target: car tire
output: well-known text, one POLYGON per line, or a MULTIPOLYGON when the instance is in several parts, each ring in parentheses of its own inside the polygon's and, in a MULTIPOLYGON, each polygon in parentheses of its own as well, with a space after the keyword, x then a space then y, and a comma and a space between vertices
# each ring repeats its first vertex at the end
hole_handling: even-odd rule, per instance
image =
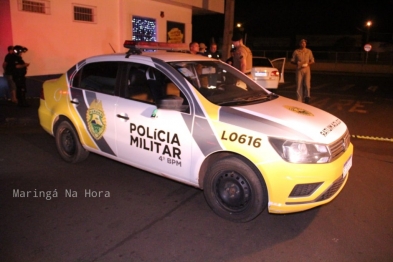
POLYGON ((55 136, 56 144, 58 151, 61 157, 67 162, 71 163, 75 163, 80 162, 84 160, 88 157, 89 153, 86 149, 84 149, 80 142, 79 138, 75 129, 71 123, 67 121, 62 121, 58 126, 55 132, 55 136))
POLYGON ((248 164, 237 156, 231 156, 222 159, 213 164, 208 170, 204 182, 204 194, 207 202, 215 213, 225 219, 236 222, 247 222, 257 217, 267 206, 267 192, 266 185, 261 175, 257 172, 248 164))

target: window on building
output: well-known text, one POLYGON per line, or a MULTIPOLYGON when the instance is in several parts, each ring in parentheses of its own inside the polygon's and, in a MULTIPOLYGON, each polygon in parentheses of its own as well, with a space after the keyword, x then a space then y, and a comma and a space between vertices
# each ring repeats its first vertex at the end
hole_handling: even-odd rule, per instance
POLYGON ((95 22, 96 20, 96 7, 83 6, 79 5, 74 5, 73 7, 74 17, 74 21, 91 22, 95 22))
POLYGON ((132 36, 132 40, 139 41, 153 41, 153 42, 157 41, 156 34, 156 21, 155 19, 140 17, 134 16, 132 20, 132 31, 133 29, 132 36))
POLYGON ((29 1, 31 0, 18 0, 18 7, 20 11, 32 12, 34 13, 49 14, 50 12, 50 3, 49 1, 39 0, 29 1))

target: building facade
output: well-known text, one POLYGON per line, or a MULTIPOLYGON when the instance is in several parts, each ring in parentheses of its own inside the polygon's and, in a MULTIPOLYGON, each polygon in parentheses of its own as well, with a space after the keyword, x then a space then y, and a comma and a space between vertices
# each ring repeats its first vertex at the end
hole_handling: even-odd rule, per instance
POLYGON ((121 53, 127 51, 123 47, 124 41, 129 39, 165 42, 182 42, 187 43, 191 42, 192 30, 192 16, 200 14, 224 14, 225 0, 88 0, 0 0, 0 27, 1 31, 0 48, 0 54, 3 59, 9 45, 21 45, 27 47, 29 51, 23 55, 24 60, 30 63, 27 76, 38 76, 59 74, 65 72, 73 65, 86 57, 117 52, 121 53))

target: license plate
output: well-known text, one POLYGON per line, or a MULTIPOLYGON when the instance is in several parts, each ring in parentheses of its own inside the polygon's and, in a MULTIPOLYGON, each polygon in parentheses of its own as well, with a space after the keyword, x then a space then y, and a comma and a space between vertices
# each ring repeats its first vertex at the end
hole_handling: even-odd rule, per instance
POLYGON ((255 75, 256 76, 260 77, 263 76, 263 77, 267 76, 267 72, 256 72, 255 75))
POLYGON ((348 172, 352 165, 352 155, 351 155, 344 165, 343 170, 343 172, 342 175, 344 179, 348 173, 348 172))

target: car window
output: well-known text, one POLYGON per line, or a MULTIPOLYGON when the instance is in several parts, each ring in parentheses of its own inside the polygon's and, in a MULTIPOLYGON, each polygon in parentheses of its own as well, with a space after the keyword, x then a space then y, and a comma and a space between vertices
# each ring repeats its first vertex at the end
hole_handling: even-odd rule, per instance
POLYGON ((170 62, 169 64, 179 72, 209 101, 218 105, 237 105, 255 103, 267 98, 270 92, 262 88, 255 82, 246 75, 235 69, 231 66, 225 63, 218 61, 183 61, 181 62, 170 62))
POLYGON ((253 60, 253 67, 273 67, 273 66, 269 59, 260 57, 254 57, 253 60))
POLYGON ((123 96, 126 98, 143 102, 157 105, 158 108, 162 108, 178 110, 184 112, 189 112, 189 104, 187 99, 176 85, 160 71, 155 68, 148 66, 135 63, 130 63, 126 73, 127 81, 127 85, 123 96), (163 106, 171 101, 181 101, 179 107, 175 108, 170 108, 163 106))
POLYGON ((75 87, 87 90, 113 95, 115 94, 116 80, 119 66, 119 62, 98 62, 94 63, 90 63, 85 65, 82 69, 78 71, 73 80, 72 86, 75 87))

